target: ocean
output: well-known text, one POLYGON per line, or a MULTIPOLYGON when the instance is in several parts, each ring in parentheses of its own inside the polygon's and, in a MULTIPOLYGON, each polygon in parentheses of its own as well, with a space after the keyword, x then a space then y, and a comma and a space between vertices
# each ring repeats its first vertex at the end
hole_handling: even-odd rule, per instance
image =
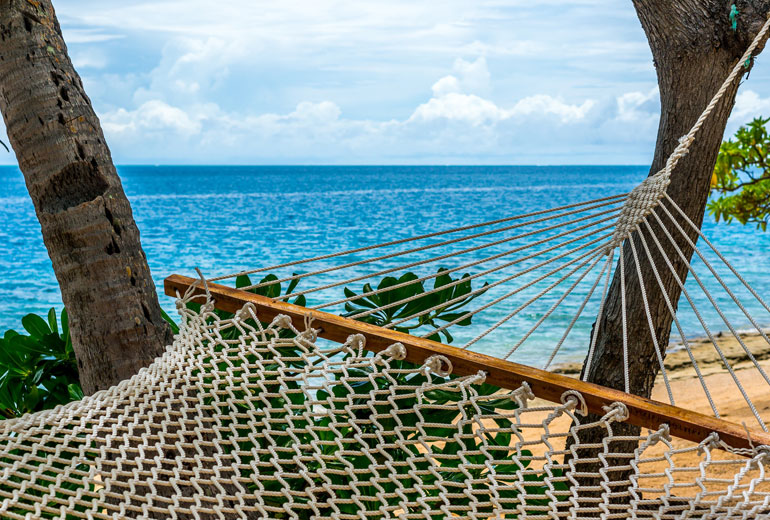
MULTIPOLYGON (((163 278, 173 273, 192 275, 197 266, 207 277, 421 234, 626 192, 647 176, 647 167, 639 166, 276 166, 124 166, 118 168, 133 209, 153 276, 160 289, 163 278)), ((0 330, 20 327, 20 318, 29 312, 44 313, 51 307, 62 309, 59 291, 22 176, 16 167, 0 167, 0 285, 0 330)), ((770 233, 763 233, 750 226, 717 224, 707 215, 704 232, 754 287, 766 297, 770 286, 770 233)), ((500 356, 516 340, 515 332, 536 321, 552 303, 552 299, 532 306, 506 330, 475 347, 479 350, 500 356)), ((543 359, 543 347, 557 340, 564 328, 548 326, 530 339, 515 360, 537 364, 543 359)), ((582 359, 593 316, 585 315, 576 323, 575 334, 565 346, 561 361, 582 359)), ((745 328, 750 324, 739 310, 727 304, 729 297, 710 276, 703 279, 736 327, 745 328)), ((473 337, 500 317, 492 315, 458 331, 457 343, 473 337)), ((704 334, 695 315, 683 309, 679 315, 688 336, 704 334)), ((770 323, 770 317, 757 301, 739 294, 764 326, 770 323)), ((580 302, 577 298, 551 318, 566 325, 580 302)), ((715 312, 705 314, 713 330, 726 329, 715 312)), ((690 276, 687 283, 700 304, 707 301, 690 276)), ((162 306, 173 316, 173 299, 161 295, 162 306)))

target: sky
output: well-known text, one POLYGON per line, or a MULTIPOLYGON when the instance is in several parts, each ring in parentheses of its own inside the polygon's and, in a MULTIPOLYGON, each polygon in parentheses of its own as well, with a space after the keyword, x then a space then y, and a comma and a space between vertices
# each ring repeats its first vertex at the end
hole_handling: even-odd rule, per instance
MULTIPOLYGON (((630 1, 606 0, 441 0, 304 0, 217 2, 205 0, 54 0, 69 52, 101 121, 116 164, 647 164, 651 161, 659 115, 657 83, 648 45, 630 1)), ((770 115, 770 65, 760 57, 748 81, 742 86, 727 132, 761 114, 770 115)), ((0 164, 15 164, 13 155, 2 152, 0 164)))

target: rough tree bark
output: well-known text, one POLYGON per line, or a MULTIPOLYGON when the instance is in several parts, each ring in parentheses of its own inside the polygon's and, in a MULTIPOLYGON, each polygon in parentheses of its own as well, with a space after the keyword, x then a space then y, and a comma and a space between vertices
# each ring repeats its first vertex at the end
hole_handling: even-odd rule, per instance
MULTIPOLYGON (((41 224, 44 241, 48 249, 70 319, 70 327, 84 391, 88 393, 117 384, 153 361, 171 340, 171 332, 161 315, 158 299, 128 201, 123 190, 98 120, 70 59, 50 0, 0 0, 0 109, 41 224)), ((161 469, 167 475, 180 469, 184 475, 200 471, 204 478, 213 472, 206 466, 219 455, 213 447, 214 434, 183 428, 175 431, 175 424, 151 425, 155 435, 163 428, 165 441, 155 447, 162 458, 161 469), (196 453, 204 462, 192 461, 189 446, 202 442, 196 453)), ((238 491, 232 483, 216 484, 185 480, 176 482, 178 494, 170 487, 159 487, 151 503, 163 508, 175 503, 193 509, 197 500, 209 508, 224 487, 232 495, 238 491)), ((118 479, 104 481, 116 493, 134 493, 138 500, 153 493, 149 486, 136 485, 129 490, 118 479)), ((214 514, 176 510, 176 518, 221 518, 214 514)), ((154 466, 157 462, 139 458, 120 461, 124 471, 136 464, 154 466)), ((235 475, 235 469, 225 468, 216 471, 223 480, 235 475)), ((178 410, 180 402, 170 402, 164 405, 178 410)), ((235 507, 233 501, 225 501, 225 507, 235 507)), ((189 399, 198 398, 192 390, 189 399)))
POLYGON ((123 190, 98 120, 70 59, 50 0, 0 0, 0 106, 10 139, 40 221, 43 235, 70 319, 70 328, 83 388, 87 394, 113 385, 131 376, 161 353, 171 338, 169 327, 162 318, 155 288, 128 201, 123 190))
MULTIPOLYGON (((717 0, 632 0, 649 42, 656 69, 660 91, 661 115, 651 175, 662 169, 681 136, 687 133, 766 20, 770 0, 739 0, 735 2, 740 12, 736 31, 732 30, 729 15, 732 2, 717 0)), ((734 103, 737 87, 736 82, 699 133, 688 155, 683 158, 673 173, 668 193, 696 224, 701 225, 710 188, 710 181, 728 117, 734 103)), ((659 365, 642 301, 640 284, 630 246, 626 244, 621 261, 625 262, 630 392, 649 398, 658 370, 659 365)), ((624 365, 622 348, 621 304, 619 270, 615 270, 604 313, 594 332, 597 336, 596 352, 586 380, 617 389, 624 389, 624 365)), ((651 313, 659 346, 664 351, 669 342, 672 319, 638 237, 634 236, 651 313)), ((677 303, 681 291, 669 269, 660 269, 661 279, 672 301, 677 303)), ((661 241, 681 280, 687 277, 687 268, 667 240, 661 241)), ((641 429, 627 424, 618 424, 615 429, 619 435, 636 435, 641 429)), ((600 430, 581 434, 581 442, 595 442, 601 438, 600 430)), ((665 264, 646 232, 645 237, 655 253, 655 265, 665 264)), ((637 445, 616 443, 612 447, 627 452, 632 451, 637 445)), ((682 249, 689 260, 693 252, 688 246, 682 249)), ((595 465, 587 464, 578 469, 595 469, 595 465)), ((609 476, 622 480, 620 473, 609 476)), ((674 226, 668 225, 675 237, 674 226)), ((689 238, 697 240, 693 231, 689 238)))

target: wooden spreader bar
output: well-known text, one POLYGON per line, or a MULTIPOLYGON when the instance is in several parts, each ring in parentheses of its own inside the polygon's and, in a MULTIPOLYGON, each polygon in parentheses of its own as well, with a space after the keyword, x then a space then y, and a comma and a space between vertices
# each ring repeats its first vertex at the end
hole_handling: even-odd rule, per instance
MULTIPOLYGON (((627 407, 629 414, 628 423, 657 430, 661 424, 668 424, 672 435, 689 441, 700 442, 713 432, 717 432, 720 439, 735 448, 751 448, 751 444, 770 446, 770 434, 755 429, 748 432, 742 426, 731 422, 576 379, 436 342, 331 314, 279 301, 223 285, 210 283, 208 287, 217 309, 235 313, 248 303, 252 303, 263 320, 268 322, 281 313, 292 317, 296 327, 303 324, 306 316, 312 317, 314 328, 320 328, 319 337, 342 343, 352 334, 362 334, 366 339, 365 349, 378 353, 397 341, 406 347, 407 361, 420 365, 430 356, 437 354, 445 356, 451 361, 454 375, 470 375, 483 371, 487 373, 486 381, 501 388, 515 389, 526 381, 536 396, 558 404, 564 391, 573 390, 581 393, 591 414, 605 414, 603 407, 619 401, 627 407)), ((167 295, 174 297, 187 291, 195 283, 195 294, 206 294, 200 286, 200 280, 175 274, 165 279, 164 288, 167 295)))

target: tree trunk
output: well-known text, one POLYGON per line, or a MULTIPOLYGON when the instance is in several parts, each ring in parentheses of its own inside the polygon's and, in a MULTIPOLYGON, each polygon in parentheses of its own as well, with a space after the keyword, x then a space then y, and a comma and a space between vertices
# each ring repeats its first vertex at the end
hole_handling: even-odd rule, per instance
MULTIPOLYGON (((708 0, 632 0, 651 47, 660 89, 661 115, 654 158, 650 171, 651 175, 663 168, 669 155, 678 144, 678 139, 688 132, 764 23, 770 5, 768 1, 736 1, 740 13, 736 32, 732 30, 729 15, 731 2, 708 0)), ((698 226, 702 224, 715 162, 738 87, 737 82, 731 88, 701 130, 687 155, 679 163, 672 175, 667 193, 698 226)), ((629 389, 632 394, 649 397, 659 368, 659 364, 642 300, 639 279, 630 245, 625 243, 623 258, 626 282, 627 333, 629 358, 629 389)), ((621 320, 621 286, 618 267, 611 284, 603 316, 594 331, 597 337, 595 354, 587 377, 588 381, 618 389, 624 390, 623 330, 621 320)), ((664 357, 672 325, 672 318, 638 236, 634 235, 633 239, 639 258, 643 281, 658 344, 664 357)), ((652 225, 680 279, 687 278, 687 266, 656 225, 652 225)), ((679 301, 681 291, 670 269, 659 269, 662 282, 672 302, 679 301)), ((622 423, 613 425, 614 432, 620 435, 638 435, 641 428, 622 423)), ((579 433, 580 441, 587 443, 601 441, 602 431, 592 430, 579 433)), ((645 231, 646 240, 652 247, 655 265, 665 266, 664 260, 645 231)), ((612 444, 614 451, 630 452, 638 446, 633 442, 612 444)), ((598 464, 579 465, 578 470, 596 471, 598 464)), ((694 251, 680 241, 683 253, 689 259, 694 251)), ((610 480, 623 480, 625 471, 609 475, 610 480)), ((595 450, 578 450, 584 456, 595 455, 595 450)), ((689 236, 695 242, 697 237, 693 230, 689 236)), ((673 236, 679 233, 669 224, 673 236)))
POLYGON ((71 62, 50 0, 0 0, 0 106, 10 138, 41 224, 43 238, 61 289, 63 302, 69 314, 73 345, 78 361, 81 383, 86 394, 109 387, 131 376, 158 356, 171 338, 170 329, 162 318, 155 288, 140 242, 139 233, 96 115, 71 62))

